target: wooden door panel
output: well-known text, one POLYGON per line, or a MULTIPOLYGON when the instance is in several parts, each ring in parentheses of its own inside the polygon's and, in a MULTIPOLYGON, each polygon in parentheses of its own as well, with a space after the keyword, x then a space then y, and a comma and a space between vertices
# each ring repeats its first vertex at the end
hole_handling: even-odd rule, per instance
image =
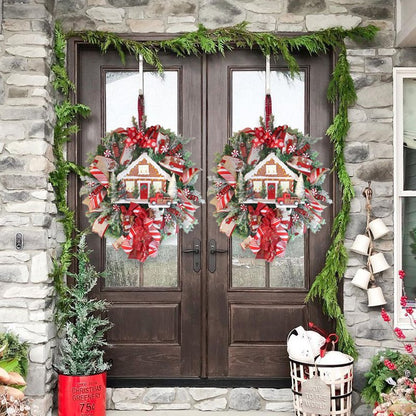
POLYGON ((306 318, 306 305, 297 305, 290 307, 273 304, 264 305, 254 304, 231 304, 229 320, 230 324, 230 345, 246 343, 285 343, 289 331, 295 327, 299 321, 299 317, 306 318))
POLYGON ((286 345, 260 345, 246 346, 242 347, 230 346, 228 353, 228 368, 229 366, 228 376, 235 378, 276 378, 277 375, 283 375, 287 378, 290 373, 287 355, 286 345))
POLYGON ((134 344, 124 345, 120 344, 115 346, 111 346, 107 351, 106 358, 112 360, 112 367, 110 375, 111 379, 122 378, 162 378, 171 377, 175 374, 181 374, 181 357, 182 355, 181 346, 177 345, 134 344))
POLYGON ((122 305, 110 305, 108 312, 108 318, 115 325, 108 333, 108 341, 111 343, 123 343, 127 342, 140 343, 159 343, 180 344, 180 304, 167 304, 163 305, 159 304, 138 304, 128 305, 124 304, 122 305))

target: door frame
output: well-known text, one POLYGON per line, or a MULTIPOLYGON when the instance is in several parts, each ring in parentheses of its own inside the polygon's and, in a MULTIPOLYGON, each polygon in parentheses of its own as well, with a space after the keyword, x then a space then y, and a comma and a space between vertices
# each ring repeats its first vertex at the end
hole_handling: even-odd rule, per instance
MULTIPOLYGON (((126 378, 114 380, 110 378, 108 383, 109 387, 176 386, 197 386, 206 387, 210 386, 221 387, 268 387, 281 388, 290 386, 290 378, 278 379, 234 379, 230 378, 226 379, 205 378, 207 374, 207 360, 201 360, 201 378, 137 379, 126 378)), ((208 275, 207 266, 207 256, 201 256, 201 306, 202 310, 201 329, 201 353, 203 357, 207 357, 207 339, 208 335, 207 326, 208 305, 207 300, 208 275)), ((79 61, 78 56, 81 48, 97 48, 78 38, 69 38, 67 45, 67 63, 68 71, 71 81, 78 86, 78 69, 79 61)), ((67 197, 69 206, 74 210, 77 225, 80 221, 80 214, 78 194, 80 185, 79 179, 74 173, 70 173, 69 178, 70 184, 67 197)), ((334 204, 326 209, 330 211, 331 225, 341 206, 341 194, 337 174, 333 171, 331 175, 331 185, 334 204)), ((202 100, 201 139, 204 144, 207 139, 207 76, 202 76, 202 100)), ((207 253, 207 228, 204 223, 208 212, 208 203, 200 207, 201 217, 201 249, 203 253, 207 253)), ((172 39, 171 34, 149 33, 147 34, 136 34, 125 37, 140 41, 172 39)), ((67 148, 68 160, 76 160, 79 152, 78 142, 79 135, 77 132, 68 143, 67 148)), ((207 74, 208 69, 207 56, 202 53, 201 60, 202 74, 207 74)), ((201 157, 202 166, 206 169, 209 164, 206 152, 202 152, 201 157)), ((201 180, 201 192, 205 195, 209 185, 207 180, 201 180)), ((335 67, 336 57, 335 52, 330 52, 331 70, 335 67)), ((333 103, 330 117, 333 121, 338 107, 333 103)), ((77 104, 79 95, 76 90, 72 97, 72 102, 77 104)), ((343 306, 342 288, 341 285, 338 296, 341 307, 343 306)), ((300 33, 288 33, 287 36, 296 36, 300 33)))

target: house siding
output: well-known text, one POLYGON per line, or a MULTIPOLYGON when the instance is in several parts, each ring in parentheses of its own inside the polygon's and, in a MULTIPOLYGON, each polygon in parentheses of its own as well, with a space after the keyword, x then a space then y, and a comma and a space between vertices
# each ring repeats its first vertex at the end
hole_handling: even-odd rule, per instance
MULTIPOLYGON (((0 37, 0 223, 2 237, 0 244, 0 330, 12 330, 30 343, 30 364, 27 394, 32 397, 34 416, 50 415, 55 375, 52 369, 52 359, 55 353, 55 327, 53 322, 54 290, 48 273, 51 269, 51 259, 56 256, 62 233, 56 214, 52 189, 48 181, 48 174, 53 168, 52 148, 54 117, 50 67, 52 54, 53 27, 55 20, 60 20, 66 30, 96 29, 122 33, 175 33, 195 30, 200 22, 209 28, 231 25, 247 20, 252 31, 303 32, 334 26, 375 25, 381 29, 373 42, 358 44, 348 40, 348 58, 358 97, 357 104, 348 111, 351 126, 346 142, 345 159, 356 193, 351 208, 351 219, 347 232, 346 246, 350 246, 355 236, 365 229, 365 201, 361 194, 369 179, 373 182, 373 215, 382 219, 392 231, 377 244, 391 265, 393 261, 393 151, 392 66, 416 66, 415 48, 401 49, 395 47, 394 0, 213 0, 35 0, 4 0, 0 37), (15 250, 15 236, 18 231, 24 234, 24 248, 20 251, 15 250)), ((396 346, 388 329, 379 316, 379 307, 369 311, 365 292, 351 285, 351 278, 364 261, 360 256, 350 253, 344 284, 344 309, 348 327, 358 346, 359 357, 355 364, 355 390, 360 391, 364 385, 364 373, 369 367, 371 358, 381 347, 396 346)), ((393 273, 390 269, 377 278, 388 302, 386 309, 393 311, 393 273)), ((369 407, 361 404, 359 394, 354 393, 354 415, 368 415, 369 407)), ((113 402, 109 396, 110 406, 116 403, 113 390, 113 402)))

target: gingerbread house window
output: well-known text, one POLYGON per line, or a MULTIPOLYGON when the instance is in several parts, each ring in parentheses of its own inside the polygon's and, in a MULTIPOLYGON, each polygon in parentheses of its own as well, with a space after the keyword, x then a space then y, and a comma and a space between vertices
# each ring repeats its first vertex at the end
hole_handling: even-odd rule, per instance
POLYGON ((139 165, 138 168, 138 172, 139 174, 143 174, 148 175, 149 173, 149 165, 139 165))
POLYGON ((269 175, 275 174, 277 173, 276 169, 276 165, 266 165, 266 174, 269 175))

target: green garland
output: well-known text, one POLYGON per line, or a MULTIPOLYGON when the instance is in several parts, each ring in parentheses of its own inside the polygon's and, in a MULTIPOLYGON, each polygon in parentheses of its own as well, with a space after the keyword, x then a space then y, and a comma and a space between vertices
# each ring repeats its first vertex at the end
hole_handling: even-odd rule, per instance
POLYGON ((298 65, 293 54, 304 48, 312 55, 324 54, 334 51, 338 57, 334 72, 328 88, 328 99, 338 105, 338 112, 327 132, 334 146, 333 168, 337 173, 342 189, 342 207, 334 221, 332 232, 332 242, 327 254, 324 268, 316 278, 305 301, 317 301, 321 303, 324 313, 335 320, 340 341, 340 349, 354 356, 357 355, 353 340, 347 330, 345 319, 338 303, 338 284, 346 270, 347 254, 343 243, 348 222, 351 201, 354 196, 353 186, 346 170, 343 153, 349 125, 347 110, 357 99, 346 55, 345 38, 355 41, 373 40, 378 29, 374 26, 359 27, 347 30, 338 27, 293 37, 281 36, 271 33, 252 33, 247 30, 247 22, 232 27, 210 30, 200 25, 197 31, 184 34, 168 40, 139 42, 131 39, 124 39, 115 34, 97 31, 69 32, 65 35, 58 24, 55 28, 55 53, 57 61, 53 68, 56 78, 54 86, 65 98, 60 105, 56 106, 57 120, 54 149, 56 161, 56 169, 51 175, 51 181, 57 193, 57 206, 61 214, 67 240, 63 243, 61 259, 55 262, 53 274, 58 293, 63 296, 63 277, 68 269, 76 239, 73 235, 75 228, 74 213, 70 211, 66 203, 65 194, 68 186, 67 177, 69 172, 79 173, 80 168, 64 159, 63 148, 72 133, 77 132, 76 119, 80 116, 87 117, 89 109, 81 104, 72 104, 69 99, 74 87, 69 80, 65 67, 65 39, 75 36, 92 45, 96 45, 103 54, 114 48, 119 54, 123 63, 127 53, 137 58, 141 54, 147 63, 162 71, 163 67, 158 56, 159 52, 171 52, 181 56, 221 53, 239 48, 258 48, 263 54, 278 55, 282 56, 292 74, 298 72, 298 65))

